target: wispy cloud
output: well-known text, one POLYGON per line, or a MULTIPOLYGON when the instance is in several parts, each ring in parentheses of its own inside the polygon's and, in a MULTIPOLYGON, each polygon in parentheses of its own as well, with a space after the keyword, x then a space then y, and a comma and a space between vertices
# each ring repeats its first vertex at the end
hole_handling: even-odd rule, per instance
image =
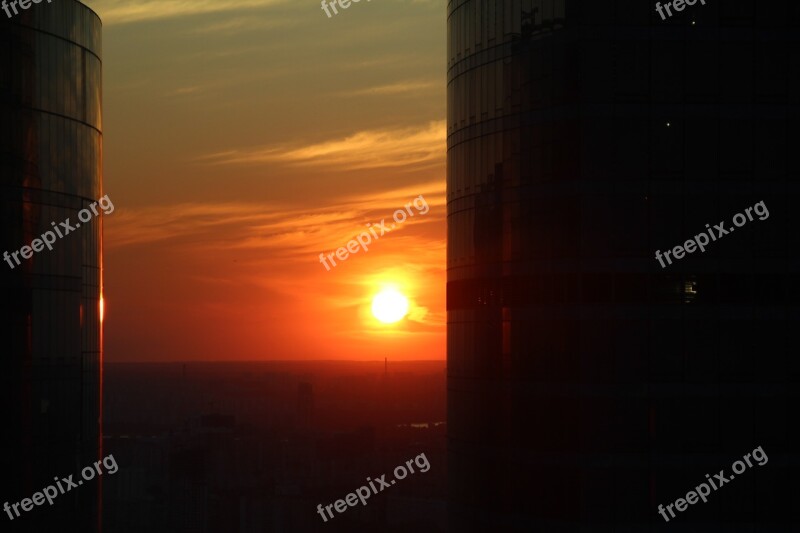
POLYGON ((371 87, 350 91, 341 91, 338 95, 347 97, 362 96, 368 96, 373 95, 380 96, 404 94, 417 93, 426 90, 437 88, 444 88, 444 84, 431 81, 410 81, 371 87))
POLYGON ((209 13, 241 10, 259 8, 267 6, 288 3, 288 0, 142 0, 134 2, 130 0, 97 0, 89 5, 98 13, 105 24, 119 24, 209 13))
POLYGON ((249 150, 233 150, 209 155, 203 159, 215 164, 251 164, 279 162, 295 165, 337 167, 353 170, 409 166, 442 162, 446 152, 446 130, 445 121, 434 121, 424 126, 377 130, 365 130, 341 139, 331 140, 305 146, 270 146, 249 150))
MULTIPOLYGON (((145 257, 165 265, 179 265, 196 283, 201 280, 207 291, 264 291, 286 302, 309 301, 301 305, 337 309, 341 314, 369 313, 370 297, 383 280, 405 280, 411 289, 412 300, 408 320, 410 330, 399 333, 407 336, 428 335, 441 329, 445 321, 440 284, 445 261, 446 245, 444 234, 446 215, 445 182, 441 180, 411 187, 349 197, 324 207, 295 206, 289 208, 263 203, 199 203, 127 209, 121 206, 105 222, 105 246, 112 257, 145 257), (329 253, 344 245, 364 229, 367 222, 379 223, 382 218, 390 226, 392 213, 422 194, 430 210, 423 215, 412 207, 416 215, 370 245, 369 253, 339 269, 335 276, 325 270, 318 258, 320 253, 329 253)), ((371 330, 349 325, 336 326, 336 336, 369 337, 371 330)), ((241 303, 220 303, 235 313, 241 303)), ((196 304, 206 306, 207 300, 196 304)))
POLYGON ((442 222, 446 203, 444 182, 432 182, 421 186, 400 188, 375 194, 347 197, 335 204, 317 208, 280 206, 261 203, 192 203, 131 209, 119 208, 107 223, 106 247, 113 248, 164 241, 181 242, 188 244, 200 242, 213 249, 260 249, 286 258, 309 254, 316 255, 322 251, 340 246, 355 235, 366 222, 377 222, 382 218, 390 218, 392 212, 422 194, 431 209, 427 214, 414 219, 414 224, 442 222))
POLYGON ((274 28, 278 27, 283 28, 289 28, 297 25, 300 21, 286 18, 272 18, 266 19, 250 16, 252 17, 235 17, 206 25, 193 28, 189 33, 202 34, 215 34, 219 35, 238 34, 249 31, 254 31, 274 28))

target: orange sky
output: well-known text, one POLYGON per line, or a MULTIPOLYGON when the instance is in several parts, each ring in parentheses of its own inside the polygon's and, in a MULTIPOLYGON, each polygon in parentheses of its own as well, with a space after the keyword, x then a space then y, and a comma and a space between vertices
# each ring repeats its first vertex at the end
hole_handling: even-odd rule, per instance
POLYGON ((104 219, 105 249, 106 361, 308 359, 443 359, 445 355, 445 4, 443 0, 378 0, 354 4, 329 20, 316 0, 152 0, 138 1, 102 0, 87 2, 104 20, 104 151, 105 187, 117 210, 104 219), (329 271, 319 263, 319 253, 331 253, 373 223, 386 219, 422 193, 431 211, 417 215, 329 271), (385 282, 397 285, 411 301, 409 316, 397 325, 381 325, 369 313, 371 298, 385 282))

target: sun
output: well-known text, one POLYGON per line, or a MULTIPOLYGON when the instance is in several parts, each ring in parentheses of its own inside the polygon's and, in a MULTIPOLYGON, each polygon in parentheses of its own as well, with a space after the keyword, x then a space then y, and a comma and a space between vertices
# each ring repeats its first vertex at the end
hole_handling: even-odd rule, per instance
POLYGON ((376 319, 384 323, 393 323, 399 321, 407 314, 409 306, 408 299, 395 289, 384 289, 374 297, 372 304, 372 312, 376 319))

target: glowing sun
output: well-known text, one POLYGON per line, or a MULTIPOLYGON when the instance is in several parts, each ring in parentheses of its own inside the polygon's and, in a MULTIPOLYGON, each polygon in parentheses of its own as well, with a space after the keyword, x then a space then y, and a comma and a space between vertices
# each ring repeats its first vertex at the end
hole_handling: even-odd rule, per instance
POLYGON ((372 304, 372 312, 376 319, 384 323, 393 323, 399 321, 407 314, 409 305, 407 298, 395 289, 385 289, 374 297, 372 304))

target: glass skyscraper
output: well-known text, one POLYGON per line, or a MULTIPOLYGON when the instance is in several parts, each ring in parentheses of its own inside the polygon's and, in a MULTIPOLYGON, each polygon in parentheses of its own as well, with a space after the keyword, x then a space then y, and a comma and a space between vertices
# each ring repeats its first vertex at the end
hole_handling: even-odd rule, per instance
MULTIPOLYGON (((97 461, 101 453, 102 307, 102 218, 97 217, 30 257, 19 264, 0 262, 0 471, 4 480, 0 487, 0 502, 17 502, 72 474, 77 483, 81 470, 97 461)), ((37 3, 9 18, 0 10, 0 252, 14 253, 68 218, 74 226, 78 212, 102 196, 101 43, 101 22, 97 15, 83 4, 73 0, 37 3)), ((97 480, 59 496, 51 508, 46 502, 12 521, 2 512, 3 531, 57 531, 59 527, 72 531, 98 531, 101 482, 97 480)))
POLYGON ((800 100, 800 6, 787 0, 732 0, 697 2, 663 21, 650 1, 541 0, 453 0, 448 3, 448 464, 451 531, 639 532, 667 526, 675 531, 788 531, 787 524, 800 522, 796 508, 798 463, 798 360, 800 236, 796 219, 800 166, 797 155, 800 100), (673 502, 760 445, 770 463, 752 468, 666 524, 656 508, 673 502), (719 224, 761 201, 770 212, 663 269, 654 257, 719 224))

